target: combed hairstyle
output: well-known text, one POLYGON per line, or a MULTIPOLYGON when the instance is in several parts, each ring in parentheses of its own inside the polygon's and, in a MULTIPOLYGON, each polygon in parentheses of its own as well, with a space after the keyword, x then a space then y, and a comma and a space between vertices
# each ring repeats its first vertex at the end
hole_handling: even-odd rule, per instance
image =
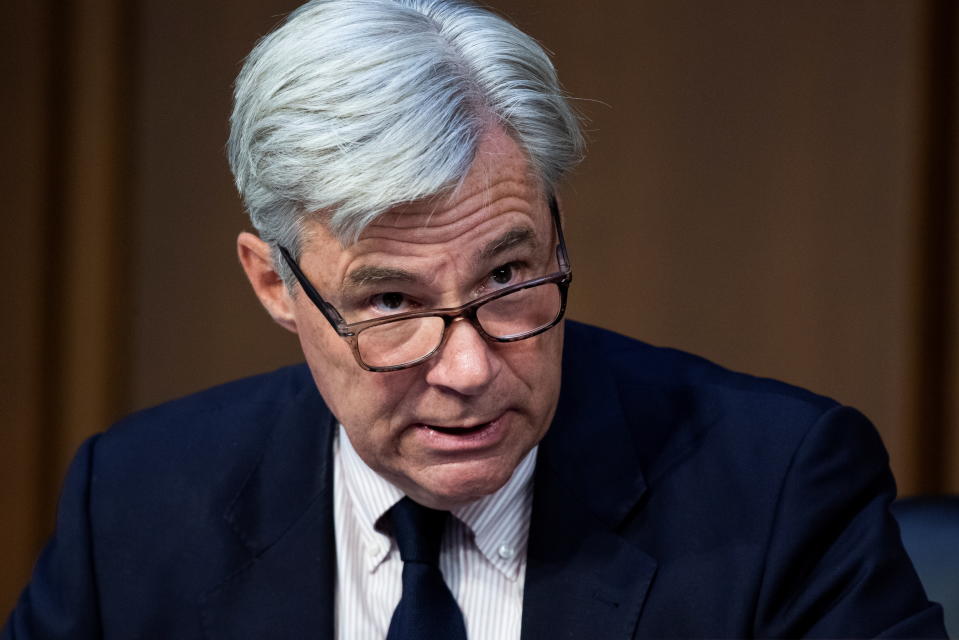
POLYGON ((298 257, 302 220, 318 215, 344 245, 352 243, 372 220, 395 205, 446 192, 466 176, 484 131, 497 124, 517 141, 545 189, 551 189, 582 158, 583 146, 578 120, 563 94, 548 56, 533 39, 488 10, 457 0, 314 0, 293 11, 279 27, 261 39, 247 58, 236 81, 228 151, 231 170, 255 229, 274 249, 274 260, 282 278, 289 283, 291 273, 277 256, 276 245, 286 246, 298 257))

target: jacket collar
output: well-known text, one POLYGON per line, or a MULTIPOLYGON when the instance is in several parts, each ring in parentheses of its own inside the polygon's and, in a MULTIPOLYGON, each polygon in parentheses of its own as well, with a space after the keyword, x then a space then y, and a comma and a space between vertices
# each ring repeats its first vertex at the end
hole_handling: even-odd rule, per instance
POLYGON ((279 416, 260 460, 246 480, 224 515, 233 530, 254 554, 259 554, 277 540, 306 510, 317 498, 332 489, 332 445, 336 423, 308 375, 300 390, 279 416))
POLYGON ((617 526, 632 509, 645 492, 646 483, 634 433, 629 427, 616 378, 603 366, 599 346, 592 342, 592 334, 581 325, 568 321, 566 343, 563 356, 562 384, 560 397, 553 422, 541 446, 540 462, 553 481, 561 483, 568 494, 573 494, 594 516, 611 528, 617 526))
POLYGON ((203 627, 207 638, 229 640, 303 637, 332 638, 334 629, 335 573, 336 564, 332 498, 332 439, 336 422, 320 397, 308 372, 302 367, 303 379, 300 391, 280 414, 261 458, 226 511, 226 522, 249 552, 247 558, 220 584, 203 597, 203 627))
POLYGON ((602 367, 589 334, 581 325, 569 322, 564 352, 562 392, 552 426, 541 444, 534 488, 534 502, 528 551, 522 627, 523 640, 556 637, 559 629, 567 638, 631 638, 656 569, 656 561, 617 533, 618 527, 638 505, 647 488, 632 432, 628 425, 614 377, 602 367))

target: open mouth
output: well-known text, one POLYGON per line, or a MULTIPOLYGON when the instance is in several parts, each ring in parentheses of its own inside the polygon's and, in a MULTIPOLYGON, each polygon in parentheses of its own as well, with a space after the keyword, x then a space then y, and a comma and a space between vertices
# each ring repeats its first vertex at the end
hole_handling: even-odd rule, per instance
POLYGON ((473 420, 468 418, 457 426, 430 424, 424 421, 413 424, 414 429, 410 435, 426 450, 451 454, 470 454, 498 446, 508 435, 508 424, 505 412, 492 420, 475 424, 473 420))
POLYGON ((474 434, 486 428, 492 423, 487 422, 471 427, 444 427, 432 425, 423 425, 433 431, 445 434, 457 436, 464 436, 474 434))

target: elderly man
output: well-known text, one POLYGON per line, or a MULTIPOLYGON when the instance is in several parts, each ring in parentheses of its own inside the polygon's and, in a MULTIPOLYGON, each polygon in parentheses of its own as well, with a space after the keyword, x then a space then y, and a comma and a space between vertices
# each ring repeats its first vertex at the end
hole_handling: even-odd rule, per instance
POLYGON ((238 256, 256 294, 274 321, 298 335, 307 364, 219 387, 136 415, 83 445, 67 479, 56 534, 3 633, 4 639, 51 638, 474 638, 791 637, 942 636, 941 609, 926 600, 886 509, 895 491, 880 439, 860 413, 782 384, 732 373, 694 357, 562 320, 571 276, 556 193, 557 185, 582 154, 579 130, 547 57, 534 41, 488 11, 450 0, 318 0, 301 7, 252 51, 237 82, 230 143, 230 162, 256 231, 238 236, 238 256))

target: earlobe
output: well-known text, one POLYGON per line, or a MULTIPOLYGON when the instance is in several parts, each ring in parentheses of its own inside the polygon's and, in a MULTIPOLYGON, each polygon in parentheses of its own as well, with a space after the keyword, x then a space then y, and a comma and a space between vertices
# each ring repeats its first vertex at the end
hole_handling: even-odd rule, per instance
POLYGON ((256 235, 248 232, 241 232, 237 239, 237 251, 239 260, 254 291, 263 306, 276 323, 292 332, 297 333, 297 329, 293 307, 294 302, 285 284, 275 270, 270 246, 256 235))

